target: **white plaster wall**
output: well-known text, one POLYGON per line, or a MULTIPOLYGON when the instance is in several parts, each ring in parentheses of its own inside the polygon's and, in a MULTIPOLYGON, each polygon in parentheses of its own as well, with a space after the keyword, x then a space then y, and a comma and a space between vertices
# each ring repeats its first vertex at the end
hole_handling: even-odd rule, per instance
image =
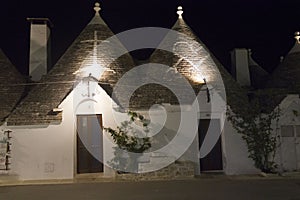
POLYGON ((73 105, 72 97, 70 94, 61 105, 63 109, 63 120, 61 124, 57 125, 50 125, 47 127, 7 127, 13 131, 12 136, 12 159, 11 172, 19 176, 19 179, 24 180, 56 179, 72 179, 74 172, 74 119, 72 111, 73 105))
POLYGON ((279 104, 280 112, 280 116, 277 124, 276 120, 273 121, 272 126, 274 131, 274 135, 277 135, 278 141, 278 146, 275 157, 275 161, 278 166, 278 171, 290 170, 294 168, 300 169, 300 137, 281 137, 281 126, 287 126, 285 125, 292 126, 300 126, 300 100, 299 95, 289 95, 279 104), (294 113, 295 111, 298 115, 294 113))
POLYGON ((250 174, 257 173, 260 171, 254 167, 254 162, 248 156, 247 147, 241 136, 237 132, 233 127, 231 123, 227 119, 226 112, 227 111, 223 109, 226 108, 226 103, 222 97, 216 92, 210 92, 211 98, 211 102, 207 104, 206 100, 207 96, 205 91, 201 91, 198 97, 198 101, 200 106, 200 114, 199 118, 208 119, 206 118, 216 119, 220 119, 222 132, 221 137, 222 150, 223 170, 225 174, 229 175, 246 174, 250 174))
MULTIPOLYGON (((174 143, 174 139, 173 137, 171 141, 168 142, 173 142, 171 143, 177 146, 178 145, 184 145, 180 147, 183 149, 186 148, 186 149, 185 153, 184 151, 180 153, 178 152, 174 153, 173 151, 168 151, 165 155, 173 159, 175 162, 177 156, 177 160, 184 161, 189 161, 194 163, 195 167, 195 174, 199 174, 200 172, 199 157, 199 152, 198 135, 196 131, 196 133, 188 132, 183 134, 188 138, 192 139, 191 143, 183 141, 181 141, 177 144, 174 143)), ((186 115, 189 112, 185 112, 184 109, 189 109, 183 105, 182 108, 183 115, 181 116, 181 111, 179 106, 169 105, 168 104, 163 106, 167 114, 168 120, 166 121, 160 119, 161 117, 161 111, 150 110, 152 123, 156 124, 160 124, 164 126, 165 130, 172 132, 173 133, 168 133, 166 132, 160 133, 160 137, 163 137, 163 134, 178 134, 178 129, 181 122, 181 117, 186 115)), ((149 114, 146 110, 138 112, 145 116, 149 114)), ((165 138, 161 138, 162 141, 165 138)), ((164 160, 164 157, 160 158, 164 160)), ((149 127, 150 127, 151 130, 151 124, 149 127)), ((192 120, 191 123, 193 123, 192 120)))
MULTIPOLYGON (((13 130, 12 147, 12 168, 11 173, 18 175, 20 180, 62 179, 73 179, 76 171, 76 115, 87 114, 103 114, 103 127, 116 127, 112 113, 112 106, 113 104, 110 98, 102 88, 97 85, 97 94, 92 99, 81 95, 83 91, 73 90, 61 104, 59 107, 63 109, 63 119, 61 123, 47 126, 26 126, 4 127, 13 130)), ((105 175, 110 176, 114 174, 112 170, 107 167, 104 170, 105 175)), ((105 143, 104 145, 104 155, 105 153, 105 143)))
MULTIPOLYGON (((13 130, 12 148, 12 172, 18 175, 21 180, 56 179, 69 179, 73 178, 76 170, 76 114, 102 114, 104 127, 116 128, 117 124, 116 121, 124 121, 120 119, 126 119, 127 114, 118 112, 113 115, 113 111, 116 105, 102 88, 96 84, 93 86, 96 92, 92 96, 88 97, 84 96, 80 90, 73 90, 60 106, 63 110, 63 119, 61 123, 57 125, 50 125, 47 127, 7 127, 13 130)), ((259 172, 253 166, 253 162, 248 157, 247 148, 244 142, 232 127, 230 123, 226 121, 222 137, 223 158, 224 170, 226 174, 249 174, 259 172)), ((198 141, 196 136, 195 140, 189 150, 193 154, 184 154, 186 160, 194 160, 199 167, 198 141)), ((104 141, 104 163, 107 158, 111 158, 112 151, 108 135, 104 141)), ((104 167, 104 176, 113 176, 115 172, 108 167, 104 167)), ((170 110, 170 117, 177 121, 178 113, 176 110, 170 110)), ((172 129, 172 119, 169 124, 165 124, 168 128, 172 129)), ((224 115, 213 113, 213 115, 219 116, 223 121, 224 115)), ((147 112, 140 112, 143 114, 147 114, 147 112)))
POLYGON ((254 162, 249 158, 248 157, 247 147, 245 142, 233 127, 231 123, 227 120, 225 121, 223 137, 224 139, 222 145, 223 145, 224 155, 223 160, 224 170, 225 174, 229 175, 248 174, 253 174, 258 173, 261 171, 254 167, 254 162))
MULTIPOLYGON (((93 89, 95 96, 89 100, 83 98, 81 94, 84 87, 84 85, 79 85, 76 97, 75 104, 76 110, 76 114, 102 114, 103 124, 104 127, 110 127, 114 129, 122 122, 130 119, 127 113, 117 111, 115 109, 117 106, 106 93, 101 87, 94 85, 90 84, 90 88, 95 88, 93 89)), ((170 130, 177 131, 178 120, 180 119, 180 110, 174 106, 166 106, 164 110, 168 112, 168 123, 165 124, 163 118, 161 114, 162 110, 158 109, 159 110, 152 109, 149 111, 142 110, 136 111, 149 119, 151 115, 151 122, 159 126, 158 124, 163 124, 166 128, 170 130)), ((104 133, 104 164, 111 160, 114 156, 113 155, 114 149, 112 149, 112 141, 108 133, 104 133)), ((200 164, 197 158, 198 154, 198 145, 194 141, 193 145, 192 150, 185 154, 185 160, 191 160, 196 162, 196 166, 200 164)), ((114 176, 114 171, 109 167, 104 167, 104 176, 114 176)))

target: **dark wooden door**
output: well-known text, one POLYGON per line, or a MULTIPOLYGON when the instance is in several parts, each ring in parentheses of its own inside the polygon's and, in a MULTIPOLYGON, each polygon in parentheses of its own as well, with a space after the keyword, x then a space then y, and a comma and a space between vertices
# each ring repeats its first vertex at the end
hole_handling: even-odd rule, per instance
MULTIPOLYGON (((200 167, 201 171, 221 170, 223 169, 222 160, 221 138, 221 137, 220 136, 217 142, 210 153, 203 158, 200 159, 200 167)), ((199 122, 198 135, 200 144, 199 145, 200 148, 202 144, 206 135, 210 134, 210 131, 221 131, 220 126, 220 120, 218 119, 201 119, 199 122), (211 128, 209 131, 208 129, 211 122, 211 128)))
POLYGON ((100 161, 103 161, 103 146, 102 123, 102 115, 78 115, 77 118, 77 174, 86 173, 96 173, 103 172, 103 163, 100 161))

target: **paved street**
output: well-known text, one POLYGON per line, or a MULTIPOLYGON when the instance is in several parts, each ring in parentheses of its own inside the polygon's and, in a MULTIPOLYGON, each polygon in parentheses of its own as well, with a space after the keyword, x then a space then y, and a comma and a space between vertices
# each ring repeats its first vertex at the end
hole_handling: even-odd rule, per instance
POLYGON ((24 186, 4 186, 0 187, 0 200, 46 200, 50 199, 61 200, 59 199, 68 200, 115 200, 119 199, 124 200, 167 200, 165 199, 174 200, 201 199, 208 200, 213 199, 248 200, 264 200, 268 199, 277 200, 300 200, 300 179, 249 179, 245 180, 219 179, 194 179, 194 180, 138 182, 117 182, 95 183, 83 183, 56 185, 24 186))

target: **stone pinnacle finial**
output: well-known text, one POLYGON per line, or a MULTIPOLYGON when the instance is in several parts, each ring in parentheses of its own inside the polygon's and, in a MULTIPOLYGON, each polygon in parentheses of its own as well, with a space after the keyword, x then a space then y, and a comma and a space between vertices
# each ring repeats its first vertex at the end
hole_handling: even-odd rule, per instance
POLYGON ((284 59, 284 56, 280 56, 280 63, 282 63, 284 59))
POLYGON ((297 41, 299 45, 300 43, 300 32, 295 32, 295 38, 297 41))
POLYGON ((252 49, 248 49, 249 56, 250 55, 252 55, 252 49))
POLYGON ((97 12, 95 13, 99 15, 99 11, 101 10, 100 5, 100 3, 96 2, 95 5, 94 10, 97 12))
POLYGON ((177 11, 177 15, 178 13, 179 18, 182 18, 183 10, 182 6, 178 6, 177 11))

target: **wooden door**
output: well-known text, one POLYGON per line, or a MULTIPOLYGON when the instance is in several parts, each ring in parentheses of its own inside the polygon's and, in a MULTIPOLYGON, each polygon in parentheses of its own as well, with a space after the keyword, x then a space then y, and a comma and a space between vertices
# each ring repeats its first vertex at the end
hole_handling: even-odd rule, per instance
POLYGON ((295 171, 300 170, 300 126, 286 125, 282 126, 281 127, 281 144, 280 149, 281 147, 282 162, 282 166, 284 171, 295 171))
POLYGON ((78 115, 77 118, 77 174, 86 173, 96 173, 103 172, 103 157, 103 150, 102 119, 102 115, 78 115))
MULTIPOLYGON (((223 170, 222 157, 221 141, 221 137, 220 136, 217 142, 210 153, 206 156, 205 157, 200 159, 200 167, 201 171, 221 170, 223 170)), ((199 140, 199 148, 200 148, 203 142, 206 135, 210 134, 210 131, 216 131, 220 132, 221 131, 220 124, 220 120, 218 119, 201 119, 199 122, 198 134, 199 140), (211 128, 209 131, 208 129, 211 122, 211 128)))

